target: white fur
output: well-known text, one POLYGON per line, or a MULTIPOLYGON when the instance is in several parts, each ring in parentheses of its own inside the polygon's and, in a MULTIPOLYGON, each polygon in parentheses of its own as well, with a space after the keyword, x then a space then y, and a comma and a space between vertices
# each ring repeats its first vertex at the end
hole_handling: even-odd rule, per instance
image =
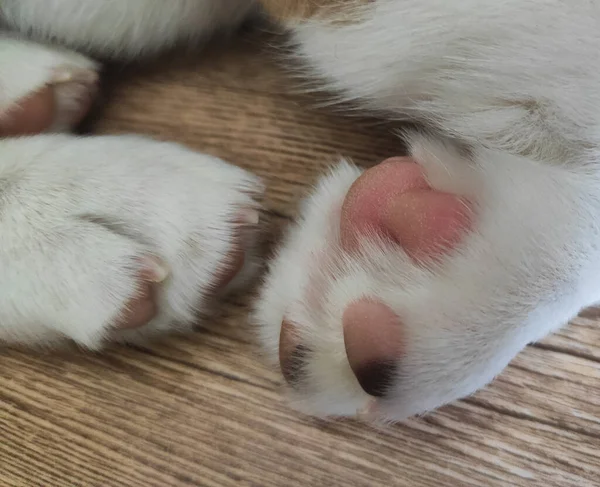
MULTIPOLYGON (((581 308, 600 299, 599 256, 600 179, 597 159, 600 145, 600 3, 551 0, 377 0, 368 5, 354 24, 315 20, 291 25, 299 56, 344 99, 352 100, 395 120, 416 120, 428 126, 428 135, 409 135, 414 158, 424 166, 433 188, 468 196, 475 205, 475 227, 454 252, 433 268, 416 267, 399 248, 379 241, 364 241, 360 252, 349 255, 339 250, 339 207, 348 189, 361 171, 344 162, 320 183, 274 261, 256 315, 266 347, 275 357, 282 317, 292 317, 304 342, 312 351, 306 366, 310 382, 294 394, 299 406, 311 413, 351 415, 366 406, 380 418, 397 419, 428 410, 467 394, 487 383, 526 345, 565 323, 581 308), (348 303, 361 296, 377 296, 402 316, 408 338, 405 356, 399 358, 399 373, 389 395, 372 406, 349 368, 344 349, 340 317, 348 303)), ((44 242, 58 230, 38 218, 19 220, 12 233, 2 227, 3 275, 15 275, 15 282, 44 283, 22 287, 38 306, 21 323, 38 323, 31 333, 42 333, 43 316, 83 343, 95 344, 131 292, 131 278, 122 266, 141 250, 135 243, 73 216, 74 203, 85 190, 95 215, 131 215, 129 226, 147 239, 167 238, 157 247, 169 257, 193 225, 221 223, 222 233, 206 239, 213 252, 205 264, 211 268, 228 244, 229 229, 217 204, 222 194, 202 193, 205 215, 190 216, 189 209, 200 207, 189 182, 209 190, 203 178, 223 174, 228 210, 249 203, 242 188, 255 187, 245 174, 212 162, 197 174, 190 159, 207 160, 172 146, 164 146, 185 176, 178 180, 143 139, 100 139, 82 142, 69 139, 32 139, 5 143, 0 166, 8 172, 37 148, 49 143, 54 150, 41 152, 55 170, 36 170, 24 181, 33 186, 10 201, 16 216, 41 204, 69 233, 104 245, 73 248, 74 259, 65 266, 47 258, 50 246, 39 246, 19 271, 12 251, 35 248, 23 242, 44 242), (50 314, 59 296, 79 296, 77 303, 68 301, 72 314, 50 314), (93 284, 101 280, 120 292, 109 296, 93 284), (98 160, 88 160, 86 143, 98 151, 98 160), (149 228, 143 208, 155 208, 149 228), (134 160, 121 166, 113 162, 130 154, 134 160), (85 178, 74 161, 86 161, 85 178), (163 214, 158 207, 174 205, 174 210, 163 214), (173 183, 164 188, 157 184, 165 177, 173 183)), ((252 2, 204 0, 101 2, 94 0, 46 0, 4 0, 0 8, 5 24, 43 39, 53 37, 74 47, 110 56, 130 56, 170 46, 178 40, 199 39, 219 26, 232 27, 254 8, 252 2)), ((190 300, 180 301, 184 289, 178 287, 161 302, 170 316, 185 316, 190 300)), ((2 310, 29 310, 21 295, 6 291, 1 299, 15 299, 2 310)), ((197 291, 203 288, 209 271, 184 278, 197 291)), ((8 77, 0 58, 0 81, 8 77)))
POLYGON ((254 7, 254 0, 101 0, 1 0, 0 5, 0 15, 5 25, 11 29, 31 33, 34 38, 41 41, 54 40, 106 57, 130 57, 154 53, 160 49, 167 48, 181 42, 198 43, 219 29, 230 29, 235 27, 251 13, 254 7))
POLYGON ((452 2, 441 0, 376 0, 369 8, 365 20, 357 24, 343 26, 314 21, 295 26, 294 37, 298 45, 298 55, 344 96, 395 119, 418 119, 466 142, 478 144, 551 162, 564 163, 566 157, 579 159, 583 149, 598 146, 600 117, 598 93, 600 54, 597 48, 599 42, 600 2, 589 1, 566 4, 558 0, 464 0, 452 2))
POLYGON ((428 126, 433 136, 411 136, 413 157, 426 168, 432 187, 468 196, 476 205, 476 227, 454 253, 433 269, 418 268, 398 249, 376 242, 363 241, 363 254, 346 255, 338 249, 339 207, 348 188, 360 172, 344 164, 320 184, 271 269, 257 313, 264 341, 275 356, 276 343, 283 316, 295 323, 302 342, 311 351, 306 367, 308 382, 293 393, 299 407, 311 413, 349 415, 366 408, 377 418, 394 420, 429 410, 470 393, 489 382, 524 346, 566 323, 578 310, 600 299, 599 252, 600 183, 598 162, 600 137, 600 1, 567 3, 555 0, 494 0, 449 2, 441 0, 377 0, 363 11, 360 23, 343 25, 314 20, 293 25, 298 55, 344 99, 361 102, 365 107, 397 120, 417 120, 428 126), (401 316, 408 336, 406 354, 398 359, 398 375, 387 397, 374 403, 360 388, 345 357, 341 320, 346 305, 363 296, 378 297, 401 316))
MULTIPOLYGON (((147 255, 158 255, 168 266, 170 274, 158 298, 160 313, 144 330, 145 335, 175 326, 186 327, 195 321, 197 312, 205 310, 210 303, 206 301, 216 273, 232 249, 235 222, 243 211, 257 207, 252 198, 261 189, 258 181, 244 171, 212 157, 201 155, 181 147, 134 136, 80 138, 56 135, 0 141, 2 198, 0 271, 4 277, 0 289, 0 339, 38 344, 65 335, 85 346, 95 348, 110 336, 110 328, 137 290, 141 265, 139 259, 147 255)), ((136 338, 137 332, 130 332, 122 338, 136 338)))

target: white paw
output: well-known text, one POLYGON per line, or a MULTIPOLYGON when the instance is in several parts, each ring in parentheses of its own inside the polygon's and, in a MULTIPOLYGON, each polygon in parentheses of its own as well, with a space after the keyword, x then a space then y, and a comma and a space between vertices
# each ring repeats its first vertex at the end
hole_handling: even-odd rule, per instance
POLYGON ((584 306, 598 299, 600 291, 596 278, 600 257, 592 242, 599 229, 600 203, 593 196, 598 183, 588 174, 568 168, 537 165, 531 161, 480 149, 468 155, 436 141, 416 137, 413 141, 412 158, 394 159, 363 172, 344 162, 319 184, 313 196, 306 202, 299 222, 293 227, 272 266, 256 314, 265 347, 280 364, 297 408, 316 415, 353 415, 364 411, 371 419, 396 420, 421 413, 471 393, 493 379, 524 346, 566 322, 584 306))
POLYGON ((255 199, 261 191, 260 183, 247 172, 209 156, 199 154, 173 144, 155 142, 141 137, 102 137, 84 138, 57 135, 1 140, 0 180, 4 183, 0 241, 0 264, 4 285, 0 297, 0 337, 11 342, 42 343, 66 336, 87 347, 96 348, 106 340, 138 340, 166 330, 185 330, 198 321, 198 314, 207 312, 220 294, 241 284, 251 276, 255 264, 253 255, 258 217, 258 205, 255 199))
POLYGON ((81 121, 89 109, 98 90, 98 64, 75 52, 45 46, 0 35, 0 85, 2 89, 0 96, 0 135, 7 136, 48 132, 60 132, 68 130, 81 121))

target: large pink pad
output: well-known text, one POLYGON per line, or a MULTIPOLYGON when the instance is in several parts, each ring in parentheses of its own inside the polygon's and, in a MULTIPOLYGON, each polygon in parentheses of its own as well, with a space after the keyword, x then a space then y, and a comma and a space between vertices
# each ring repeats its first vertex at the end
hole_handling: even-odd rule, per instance
POLYGON ((350 188, 342 208, 341 234, 342 244, 348 250, 355 248, 361 236, 376 235, 391 239, 399 244, 408 254, 417 259, 435 258, 454 248, 470 222, 470 212, 465 202, 455 195, 432 190, 426 181, 423 169, 409 158, 401 157, 389 159, 365 172, 350 188))

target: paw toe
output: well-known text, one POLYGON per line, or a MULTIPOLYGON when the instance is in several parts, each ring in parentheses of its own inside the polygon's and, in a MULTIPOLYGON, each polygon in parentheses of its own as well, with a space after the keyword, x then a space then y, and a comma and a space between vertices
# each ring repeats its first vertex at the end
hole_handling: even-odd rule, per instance
POLYGON ((281 326, 279 349, 279 359, 281 371, 284 378, 289 385, 294 386, 298 384, 301 380, 301 376, 304 362, 308 351, 307 347, 300 343, 294 323, 284 319, 281 326))
POLYGON ((5 137, 24 135, 33 135, 50 131, 58 131, 72 127, 81 122, 90 109, 98 90, 98 75, 96 71, 89 69, 79 69, 64 67, 55 70, 49 82, 40 89, 16 102, 14 106, 8 109, 7 113, 0 118, 0 136, 5 137))
POLYGON ((404 347, 404 329, 399 317, 385 304, 375 299, 362 298, 349 304, 344 311, 342 319, 345 349, 350 366, 363 390, 369 394, 378 397, 383 396, 392 382, 397 371, 397 363, 401 358, 404 347))
POLYGON ((157 288, 168 276, 169 271, 164 263, 155 257, 146 256, 140 260, 141 268, 138 273, 139 279, 138 287, 135 294, 125 305, 117 321, 113 328, 121 330, 139 328, 149 323, 158 313, 156 300, 157 288))
POLYGON ((256 236, 255 235, 259 221, 259 212, 253 208, 244 208, 238 212, 238 215, 233 224, 235 228, 233 237, 231 247, 225 258, 221 261, 213 278, 212 288, 217 292, 228 290, 230 286, 246 266, 248 258, 248 251, 253 246, 256 236))

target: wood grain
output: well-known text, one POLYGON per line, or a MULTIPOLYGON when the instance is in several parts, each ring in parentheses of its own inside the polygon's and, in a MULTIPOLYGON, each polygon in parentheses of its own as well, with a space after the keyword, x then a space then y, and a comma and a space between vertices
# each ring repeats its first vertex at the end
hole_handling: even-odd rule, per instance
MULTIPOLYGON (((250 294, 230 300, 207 327, 187 337, 171 337, 146 348, 115 347, 100 355, 74 350, 38 352, 0 349, 0 485, 5 486, 274 486, 370 486, 440 487, 445 486, 508 486, 583 487, 600 485, 600 329, 597 312, 588 312, 565 329, 522 353, 492 385, 474 396, 429 415, 390 428, 376 429, 351 421, 320 421, 302 416, 288 407, 282 394, 279 371, 263 362, 246 322, 250 294)), ((190 54, 173 60, 160 60, 142 68, 119 69, 111 73, 109 91, 95 131, 106 133, 136 132, 179 142, 229 160, 259 173, 268 184, 265 218, 271 222, 271 242, 295 213, 297 204, 322 171, 342 154, 365 166, 404 150, 387 125, 355 116, 343 117, 339 110, 315 108, 323 99, 297 93, 303 89, 284 74, 265 45, 272 44, 274 38, 251 34, 226 46, 212 46, 205 55, 190 54)))

